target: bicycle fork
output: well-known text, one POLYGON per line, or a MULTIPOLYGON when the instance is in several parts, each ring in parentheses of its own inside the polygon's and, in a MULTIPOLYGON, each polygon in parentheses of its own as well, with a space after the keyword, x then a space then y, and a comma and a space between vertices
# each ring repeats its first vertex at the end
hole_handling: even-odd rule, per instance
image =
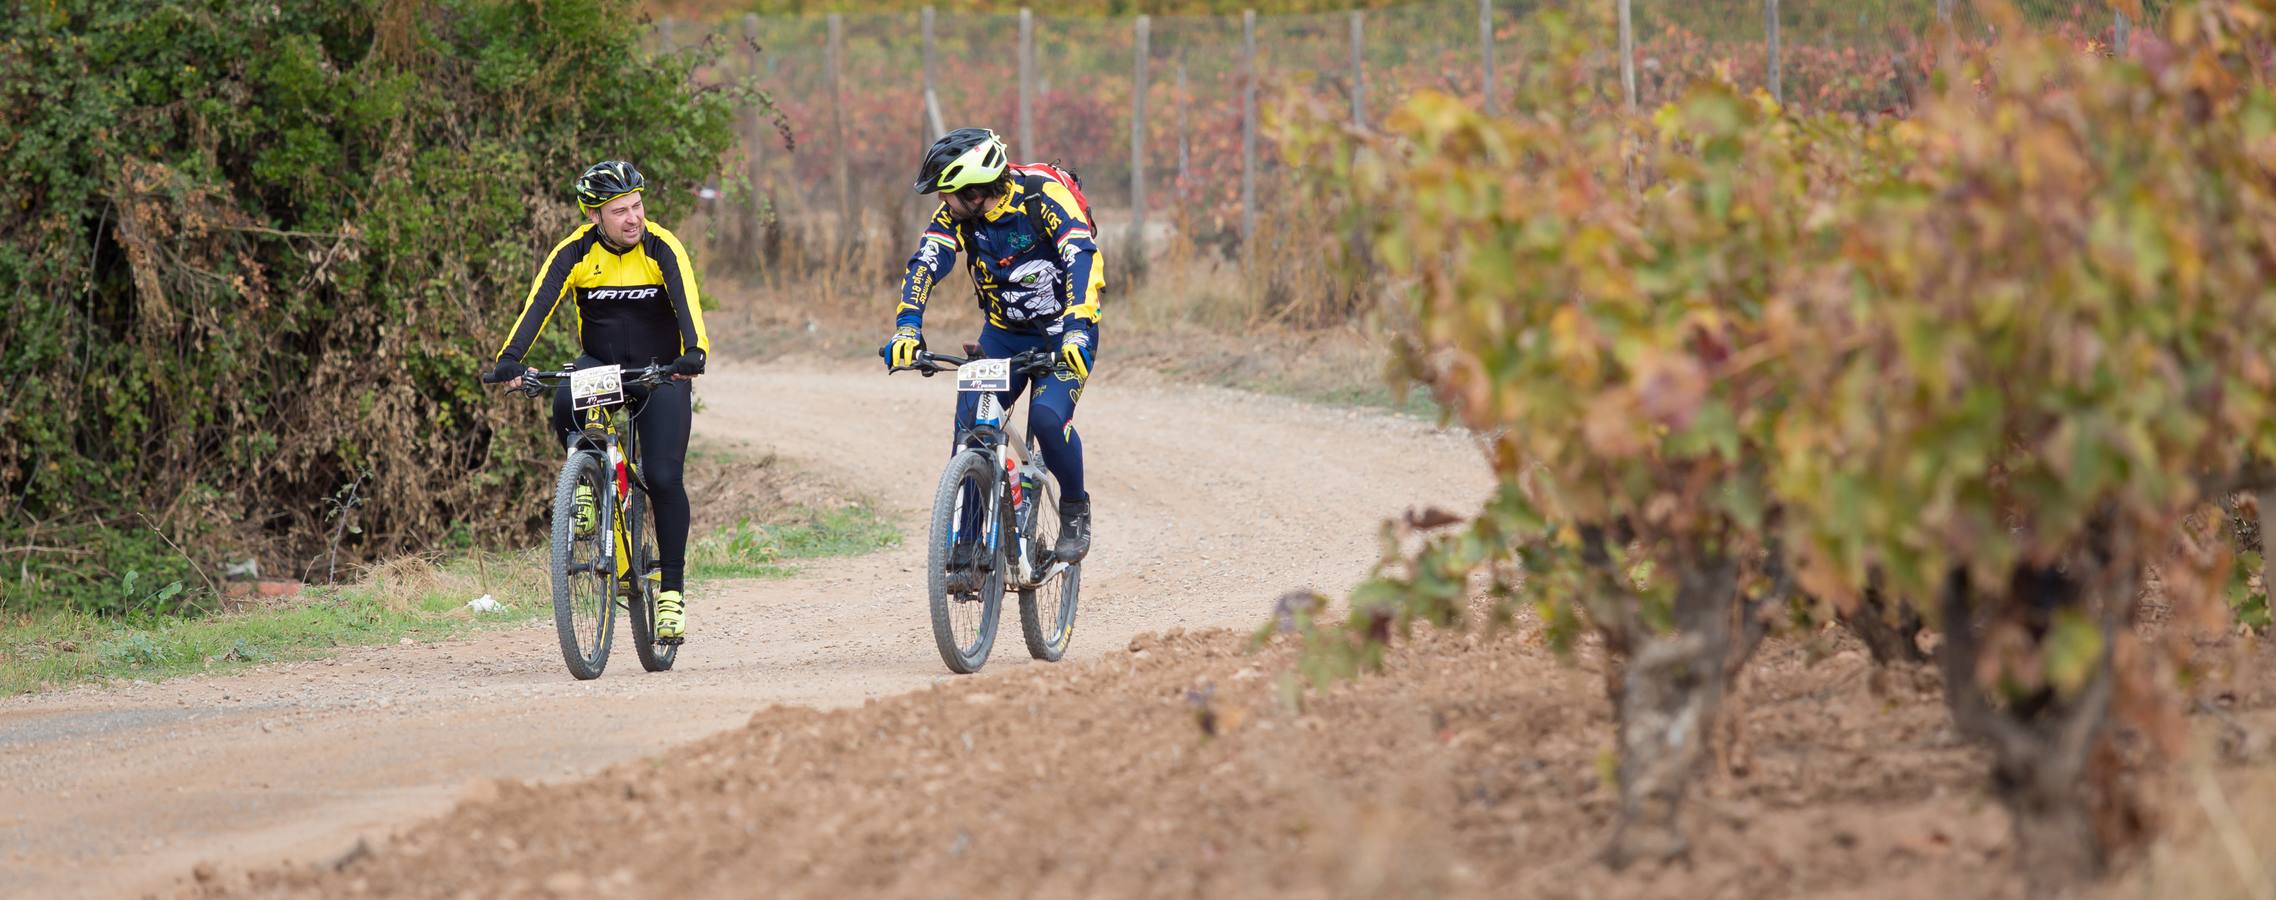
POLYGON ((618 443, 612 440, 608 443, 605 470, 612 481, 611 526, 614 548, 613 570, 617 577, 620 591, 630 598, 639 597, 638 579, 642 577, 660 577, 660 573, 637 573, 632 570, 635 562, 631 541, 631 525, 626 521, 627 517, 615 515, 616 510, 629 508, 633 466, 618 443))

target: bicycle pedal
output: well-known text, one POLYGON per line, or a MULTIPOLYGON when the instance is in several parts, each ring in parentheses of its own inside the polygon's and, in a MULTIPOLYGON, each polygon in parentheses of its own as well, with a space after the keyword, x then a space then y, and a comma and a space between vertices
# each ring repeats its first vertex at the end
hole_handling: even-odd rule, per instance
POLYGON ((680 637, 659 637, 653 643, 663 646, 681 646, 685 641, 685 636, 680 637))

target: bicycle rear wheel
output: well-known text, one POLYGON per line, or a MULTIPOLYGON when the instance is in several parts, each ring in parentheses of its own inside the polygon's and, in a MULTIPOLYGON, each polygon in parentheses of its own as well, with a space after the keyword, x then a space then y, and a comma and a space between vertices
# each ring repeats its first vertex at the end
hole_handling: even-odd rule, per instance
MULTIPOLYGON (((1080 564, 1076 563, 1038 585, 1019 589, 1019 611, 1024 641, 1032 659, 1057 662, 1070 646, 1080 586, 1080 564)), ((1028 514, 1030 520, 1025 532, 1031 559, 1038 560, 1039 567, 1049 568, 1059 531, 1059 493, 1055 479, 1046 476, 1028 514)), ((1038 451, 1031 440, 1027 449, 1031 460, 1038 451)))
POLYGON ((930 531, 928 558, 928 593, 935 643, 948 669, 959 674, 978 672, 992 650, 1006 585, 1001 520, 995 471, 987 455, 968 449, 952 458, 937 489, 930 531), (959 545, 966 546, 974 567, 953 572, 949 568, 959 545), (978 524, 973 534, 962 530, 969 509, 978 509, 970 517, 978 524))
POLYGON ((633 582, 626 594, 630 623, 638 657, 645 671, 659 672, 671 669, 680 645, 657 643, 655 636, 656 601, 660 590, 661 568, 658 557, 653 516, 649 515, 646 491, 635 490, 627 507, 626 524, 630 537, 633 582))
POLYGON ((613 636, 615 584, 614 562, 604 555, 605 541, 612 540, 613 511, 609 499, 610 485, 599 453, 583 451, 573 454, 560 471, 554 504, 551 569, 555 617, 561 651, 570 673, 579 680, 596 679, 605 668, 613 636), (578 486, 589 488, 595 505, 595 526, 589 534, 578 535, 575 498, 578 486))

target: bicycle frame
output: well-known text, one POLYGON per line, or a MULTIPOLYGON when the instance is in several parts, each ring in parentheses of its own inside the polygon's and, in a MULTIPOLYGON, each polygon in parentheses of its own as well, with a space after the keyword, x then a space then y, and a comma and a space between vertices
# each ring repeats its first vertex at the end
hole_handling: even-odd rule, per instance
MULTIPOLYGON (((582 421, 582 429, 567 440, 566 453, 571 455, 588 450, 600 453, 612 487, 607 503, 596 502, 596 512, 600 517, 599 527, 612 535, 612 540, 602 547, 603 562, 614 572, 620 586, 624 586, 632 565, 631 536, 623 512, 630 503, 635 488, 644 495, 648 490, 639 473, 637 432, 628 427, 627 398, 622 401, 589 407, 575 413, 582 421)), ((569 371, 557 372, 531 372, 527 383, 533 387, 543 384, 542 379, 568 377, 569 371)), ((640 378, 626 378, 626 384, 638 383, 640 378)), ((646 371, 652 378, 656 369, 653 365, 646 371)))
MULTIPOLYGON (((1054 560, 1040 571, 1025 536, 1032 532, 1027 518, 1036 514, 1035 504, 1024 502, 1029 480, 1039 492, 1049 474, 1042 459, 1021 459, 1004 424, 1010 411, 993 391, 980 391, 973 425, 960 436, 960 446, 966 450, 977 450, 989 458, 994 476, 990 508, 1012 510, 1012 531, 1023 539, 1014 541, 1012 585, 1026 590, 1040 586, 1068 567, 1065 562, 1054 560)), ((985 539, 991 551, 1003 542, 1004 517, 996 515, 985 539)))
POLYGON ((626 418, 624 403, 584 409, 584 429, 570 440, 567 452, 571 455, 589 449, 602 453, 605 473, 609 474, 612 488, 608 502, 595 504, 602 519, 600 526, 612 535, 612 541, 602 552, 621 586, 630 572, 632 563, 631 536, 623 512, 629 504, 635 487, 644 495, 647 489, 637 469, 637 434, 619 423, 626 418))

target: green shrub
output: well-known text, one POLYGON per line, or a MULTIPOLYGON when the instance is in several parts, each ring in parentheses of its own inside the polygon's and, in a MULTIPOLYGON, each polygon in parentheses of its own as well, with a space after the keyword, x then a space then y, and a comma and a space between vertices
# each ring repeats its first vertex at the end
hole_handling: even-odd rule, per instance
MULTIPOLYGON (((25 6, 0 21, 0 196, 15 204, 17 225, 0 238, 0 370, 12 375, 0 423, 0 544, 48 544, 55 533, 155 529, 261 559, 271 572, 323 575, 329 562, 427 547, 463 526, 477 542, 528 534, 551 476, 530 462, 552 457, 538 405, 486 398, 474 378, 522 301, 539 256, 579 221, 567 184, 595 158, 631 158, 652 178, 651 209, 668 225, 692 209, 691 192, 713 173, 748 87, 703 88, 689 78, 706 50, 653 58, 639 49, 644 28, 629 0, 316 0, 302 4, 62 0, 25 6)), ((41 583, 30 602, 115 580, 132 562, 30 553, 13 579, 41 583)), ((566 355, 571 341, 558 329, 534 359, 566 355)))

